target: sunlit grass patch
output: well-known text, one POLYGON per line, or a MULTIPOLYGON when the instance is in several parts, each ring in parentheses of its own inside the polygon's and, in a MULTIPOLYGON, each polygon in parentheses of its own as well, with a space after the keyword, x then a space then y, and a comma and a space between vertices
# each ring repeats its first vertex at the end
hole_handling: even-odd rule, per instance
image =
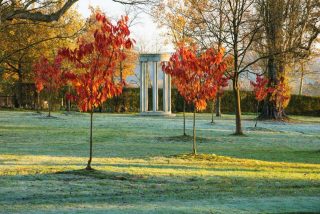
POLYGON ((243 121, 247 136, 243 137, 232 136, 234 123, 231 116, 216 120, 214 125, 210 124, 210 115, 200 114, 197 122, 199 154, 195 156, 190 154, 192 146, 192 126, 190 114, 187 118, 187 137, 182 136, 182 119, 179 114, 177 118, 150 118, 131 115, 96 114, 94 120, 94 140, 93 171, 84 170, 88 157, 88 114, 53 114, 60 119, 48 120, 42 119, 30 112, 0 112, 0 202, 1 212, 8 213, 127 213, 267 213, 290 212, 316 212, 320 210, 320 161, 319 157, 320 141, 320 127, 316 119, 307 118, 307 122, 283 124, 268 122, 258 124, 259 130, 252 129, 255 121, 243 121))

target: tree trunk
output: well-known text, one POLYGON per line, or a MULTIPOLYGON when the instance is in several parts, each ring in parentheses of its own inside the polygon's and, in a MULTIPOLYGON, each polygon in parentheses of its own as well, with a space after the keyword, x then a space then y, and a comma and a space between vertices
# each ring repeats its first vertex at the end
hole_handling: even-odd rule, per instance
POLYGON ((37 92, 37 113, 40 113, 40 94, 41 93, 37 92))
POLYGON ((93 137, 92 133, 93 125, 93 108, 90 113, 90 134, 89 145, 90 147, 89 158, 86 168, 86 170, 92 170, 91 164, 92 160, 93 146, 93 137))
MULTIPOLYGON (((120 108, 120 112, 126 112, 127 108, 126 110, 125 98, 124 93, 121 93, 120 97, 121 99, 120 108)), ((123 63, 121 60, 120 65, 120 81, 123 82, 123 66, 124 68, 123 63)))
POLYGON ((196 131, 195 122, 196 116, 195 118, 196 113, 196 109, 194 106, 193 119, 193 154, 195 155, 197 154, 196 143, 196 131))
POLYGON ((271 100, 269 100, 270 96, 267 96, 267 98, 265 102, 264 101, 263 109, 261 113, 258 118, 262 120, 283 120, 287 118, 287 116, 282 108, 277 108, 276 102, 271 100))
MULTIPOLYGON (((287 117, 282 107, 277 106, 276 100, 272 99, 271 98, 270 100, 271 96, 270 93, 265 100, 264 103, 263 108, 260 115, 259 114, 259 119, 264 120, 282 120, 286 118, 288 118, 287 117)), ((268 86, 270 87, 274 87, 280 83, 279 76, 280 78, 284 71, 283 62, 276 62, 275 58, 276 57, 272 56, 268 59, 268 74, 269 82, 268 86)))
POLYGON ((215 107, 216 113, 216 117, 221 117, 222 116, 221 111, 221 96, 218 92, 216 99, 216 106, 215 104, 216 109, 215 107))
POLYGON ((17 94, 17 99, 18 107, 21 108, 22 108, 22 82, 23 82, 22 77, 22 67, 20 63, 19 62, 18 69, 18 84, 17 91, 18 89, 17 94))
POLYGON ((302 66, 301 70, 302 68, 301 73, 300 81, 299 92, 299 96, 301 96, 302 95, 303 87, 304 71, 304 67, 302 64, 302 66))
MULTIPOLYGON (((71 110, 71 101, 69 98, 67 101, 67 111, 70 112, 71 110)), ((70 95, 71 92, 71 88, 69 84, 68 86, 68 92, 70 95)))
MULTIPOLYGON (((286 7, 285 5, 285 1, 281 1, 268 1, 268 3, 263 5, 264 14, 263 14, 267 40, 267 54, 271 56, 268 57, 267 71, 269 82, 267 87, 273 87, 277 86, 280 82, 281 77, 285 76, 284 66, 285 64, 285 54, 277 54, 275 53, 284 51, 285 36, 284 35, 285 16, 283 15, 286 7)), ((286 116, 284 112, 282 107, 277 106, 276 101, 271 99, 270 93, 266 98, 261 112, 259 118, 263 120, 267 119, 276 120, 281 120, 286 116)))
POLYGON ((187 136, 186 131, 186 119, 185 112, 185 108, 186 104, 184 99, 183 104, 183 136, 187 136))
POLYGON ((238 84, 238 80, 236 76, 233 82, 233 87, 234 97, 236 109, 235 108, 236 118, 236 130, 235 135, 243 135, 241 120, 241 105, 240 92, 238 84))
POLYGON ((211 110, 211 124, 214 124, 214 111, 215 107, 214 109, 215 102, 214 98, 212 101, 211 110))
POLYGON ((259 106, 260 102, 258 101, 257 103, 256 116, 255 126, 254 126, 256 129, 258 121, 259 117, 258 119, 259 115, 259 106))
POLYGON ((52 97, 50 92, 48 103, 48 117, 51 117, 51 113, 52 101, 52 97))

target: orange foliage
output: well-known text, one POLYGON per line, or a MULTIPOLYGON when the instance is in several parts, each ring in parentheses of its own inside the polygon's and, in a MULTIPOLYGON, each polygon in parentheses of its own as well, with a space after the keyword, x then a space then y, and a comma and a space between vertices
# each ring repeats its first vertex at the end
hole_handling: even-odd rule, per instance
POLYGON ((74 64, 75 69, 68 74, 68 78, 71 82, 75 90, 76 94, 74 97, 82 111, 93 111, 94 108, 99 106, 108 99, 122 93, 122 89, 125 83, 125 77, 121 81, 116 74, 116 69, 118 64, 126 59, 126 55, 124 50, 130 50, 133 46, 133 40, 129 38, 130 32, 127 25, 128 17, 123 17, 114 25, 102 14, 98 12, 96 15, 96 19, 99 23, 93 33, 93 39, 88 41, 88 37, 79 39, 77 48, 73 50, 66 48, 59 51, 59 54, 74 64))
POLYGON ((276 108, 281 110, 285 108, 286 108, 289 103, 290 97, 290 89, 288 85, 288 82, 283 78, 281 78, 279 83, 275 86, 271 96, 270 100, 275 102, 276 106, 276 108))
POLYGON ((60 88, 60 87, 64 85, 66 81, 65 80, 61 67, 62 58, 58 55, 51 64, 47 58, 43 57, 35 64, 33 68, 35 75, 35 83, 37 92, 39 93, 44 89, 45 89, 51 94, 55 94, 60 88))
POLYGON ((176 86, 179 92, 186 101, 193 104, 197 110, 202 110, 206 108, 207 103, 206 101, 215 97, 220 87, 226 83, 226 79, 224 76, 226 68, 226 64, 223 60, 223 50, 216 51, 213 49, 209 49, 199 55, 196 46, 190 47, 185 47, 182 43, 178 49, 171 57, 168 63, 163 63, 163 70, 168 74, 172 76, 173 82, 176 86))

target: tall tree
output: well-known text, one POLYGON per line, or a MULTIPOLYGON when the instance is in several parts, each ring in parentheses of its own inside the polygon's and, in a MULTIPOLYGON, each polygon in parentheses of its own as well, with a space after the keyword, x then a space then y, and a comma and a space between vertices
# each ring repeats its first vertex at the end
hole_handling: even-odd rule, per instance
POLYGON ((255 63, 259 59, 248 59, 251 52, 252 43, 257 39, 257 33, 259 30, 259 19, 255 16, 254 12, 255 0, 223 0, 219 3, 218 1, 210 0, 206 1, 206 4, 199 0, 194 0, 193 3, 197 3, 196 9, 201 15, 201 19, 206 25, 206 34, 201 33, 202 37, 208 38, 208 37, 215 41, 219 41, 226 46, 227 50, 233 57, 233 70, 229 74, 232 81, 232 85, 234 97, 236 118, 236 129, 235 134, 239 135, 243 134, 241 119, 240 77, 242 73, 246 72, 251 65, 255 63), (220 20, 223 20, 223 25, 219 22, 214 21, 214 17, 218 14, 221 16, 220 20), (215 8, 217 3, 223 5, 219 7, 217 12, 215 8))
POLYGON ((93 151, 93 138, 92 134, 93 124, 93 117, 94 109, 102 105, 106 100, 122 93, 125 78, 121 81, 119 75, 118 77, 116 67, 120 62, 125 60, 126 56, 123 50, 127 50, 131 49, 134 41, 129 38, 130 32, 127 25, 128 21, 128 17, 122 17, 115 25, 102 14, 97 12, 96 19, 99 24, 92 34, 91 31, 86 35, 78 39, 78 47, 74 50, 67 48, 65 48, 60 51, 60 55, 64 57, 74 65, 74 71, 68 75, 76 92, 75 96, 79 107, 84 112, 90 112, 90 133, 89 148, 90 146, 89 158, 86 169, 88 170, 92 170, 91 166, 93 151))
POLYGON ((199 44, 204 49, 214 46, 218 47, 222 46, 226 48, 226 54, 233 57, 233 65, 228 74, 233 84, 232 85, 236 110, 236 129, 235 134, 243 134, 241 122, 240 85, 242 74, 248 71, 251 66, 261 59, 257 57, 252 57, 252 45, 258 38, 258 33, 261 27, 260 20, 256 15, 256 0, 251 0, 183 0, 184 11, 183 16, 188 30, 186 35, 191 36, 195 43, 199 44))
MULTIPOLYGON (((290 93, 287 82, 288 82, 288 71, 294 59, 308 57, 313 43, 320 34, 320 15, 320 0, 259 0, 258 10, 260 17, 262 17, 264 39, 260 41, 266 49, 264 55, 268 56, 268 61, 267 72, 269 80, 269 86, 277 88, 279 84, 282 88, 286 88, 288 89, 283 91, 285 97, 290 93)), ((274 99, 270 99, 271 94, 266 99, 260 118, 263 119, 278 119, 283 120, 286 116, 284 110, 284 106, 279 106, 274 99)))
POLYGON ((12 75, 15 78, 17 106, 21 107, 24 103, 23 98, 22 84, 33 80, 32 65, 38 58, 44 56, 50 60, 54 58, 53 56, 59 47, 70 45, 72 39, 76 37, 81 31, 85 25, 83 20, 79 18, 79 14, 72 10, 71 10, 63 16, 58 22, 48 23, 42 23, 25 20, 12 20, 1 23, 5 28, 0 31, 0 36, 1 40, 0 47, 0 67, 4 68, 4 72, 12 75))

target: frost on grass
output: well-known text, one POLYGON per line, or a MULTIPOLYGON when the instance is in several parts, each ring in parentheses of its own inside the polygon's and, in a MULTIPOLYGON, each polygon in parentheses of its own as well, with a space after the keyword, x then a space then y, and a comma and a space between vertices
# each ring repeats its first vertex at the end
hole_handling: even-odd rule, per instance
MULTIPOLYGON (((209 114, 199 114, 196 124, 199 141, 199 155, 195 156, 189 155, 192 147, 192 137, 181 137, 183 125, 181 115, 174 118, 156 118, 138 117, 134 115, 98 114, 94 115, 94 153, 93 166, 96 170, 90 173, 84 170, 88 154, 88 138, 89 116, 83 113, 67 114, 53 113, 59 119, 45 120, 30 112, 0 112, 0 198, 1 212, 8 213, 173 213, 242 213, 313 212, 320 211, 320 161, 319 157, 320 143, 320 128, 318 119, 299 117, 299 122, 284 124, 259 121, 257 130, 253 130, 254 120, 244 120, 244 127, 247 132, 247 137, 233 137, 234 123, 231 116, 216 120, 214 125, 209 124, 211 118, 209 114)), ((187 115, 187 135, 192 136, 192 116, 187 115)))

